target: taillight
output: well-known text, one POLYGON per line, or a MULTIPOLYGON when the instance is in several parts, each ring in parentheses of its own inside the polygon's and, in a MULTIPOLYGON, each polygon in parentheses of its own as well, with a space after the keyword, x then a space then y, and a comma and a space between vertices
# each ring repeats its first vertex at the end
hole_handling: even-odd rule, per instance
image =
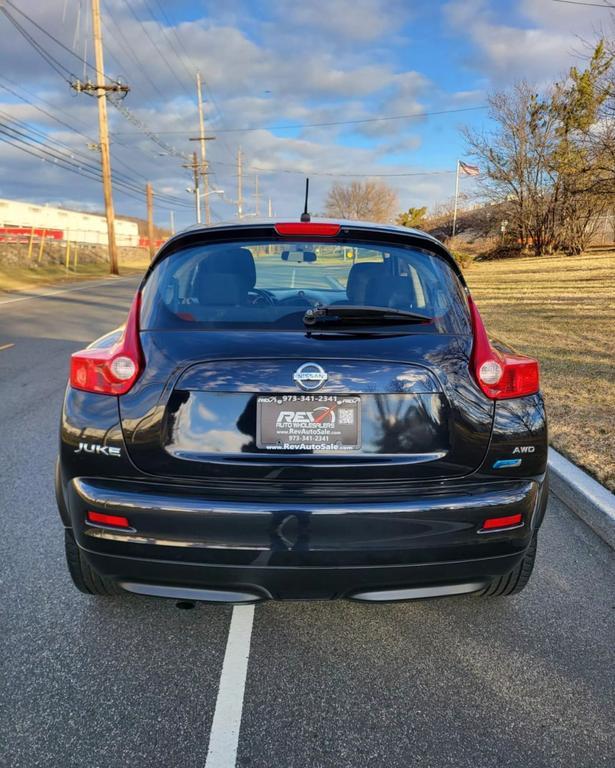
POLYGON ((317 222, 289 222, 287 223, 276 223, 274 226, 275 230, 278 235, 303 236, 318 236, 333 237, 340 233, 340 224, 317 222))
POLYGON ((71 356, 70 383, 72 387, 88 392, 113 395, 123 395, 129 391, 143 370, 143 357, 139 337, 140 292, 137 292, 131 306, 123 333, 117 343, 108 348, 88 348, 75 353, 71 356))
POLYGON ((488 397, 495 400, 515 398, 535 394, 539 389, 539 366, 537 361, 529 357, 518 355, 503 354, 492 348, 490 343, 481 317, 471 295, 468 300, 471 317, 473 336, 473 344, 471 366, 476 380, 483 393, 488 397))
POLYGON ((493 530, 499 530, 514 527, 521 525, 523 521, 522 515, 521 513, 512 515, 494 518, 489 518, 484 521, 481 529, 482 531, 493 530))
POLYGON ((86 516, 87 522, 97 525, 101 525, 119 528, 131 528, 130 524, 128 520, 125 516, 106 514, 93 511, 87 511, 86 516))

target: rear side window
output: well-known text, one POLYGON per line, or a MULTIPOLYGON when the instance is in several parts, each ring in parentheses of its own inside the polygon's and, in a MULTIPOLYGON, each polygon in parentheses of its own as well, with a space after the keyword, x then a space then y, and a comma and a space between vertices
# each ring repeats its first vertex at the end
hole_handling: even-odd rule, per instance
POLYGON ((423 314, 431 321, 411 327, 413 332, 464 334, 469 333, 469 319, 463 289, 457 276, 443 258, 427 250, 360 243, 286 242, 276 240, 269 242, 238 242, 192 246, 174 253, 160 262, 149 277, 143 291, 141 321, 142 330, 186 329, 205 330, 211 329, 299 330, 304 328, 303 317, 307 309, 331 305, 390 308, 423 314))

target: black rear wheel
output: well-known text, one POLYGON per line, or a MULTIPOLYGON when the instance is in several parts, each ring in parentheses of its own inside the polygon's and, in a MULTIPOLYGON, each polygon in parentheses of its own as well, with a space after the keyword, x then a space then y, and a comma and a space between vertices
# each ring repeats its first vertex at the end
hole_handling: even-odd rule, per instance
POLYGON ((68 569, 73 582, 79 591, 89 595, 112 596, 124 594, 123 590, 112 580, 98 574, 89 564, 79 549, 70 529, 65 529, 65 550, 68 569))
POLYGON ((478 597, 491 597, 512 595, 521 592, 527 584, 532 573, 535 561, 537 548, 537 534, 534 534, 532 541, 520 563, 510 572, 492 580, 489 585, 479 592, 475 593, 478 597))

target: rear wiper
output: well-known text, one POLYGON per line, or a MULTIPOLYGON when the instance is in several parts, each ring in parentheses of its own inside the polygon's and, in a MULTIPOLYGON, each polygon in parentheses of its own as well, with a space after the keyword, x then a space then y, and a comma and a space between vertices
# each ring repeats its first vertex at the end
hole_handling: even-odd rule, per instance
POLYGON ((431 322, 432 318, 424 314, 393 308, 357 305, 330 305, 308 309, 305 313, 303 319, 304 325, 313 326, 319 323, 335 323, 339 321, 343 322, 363 324, 394 323, 426 323, 431 322))

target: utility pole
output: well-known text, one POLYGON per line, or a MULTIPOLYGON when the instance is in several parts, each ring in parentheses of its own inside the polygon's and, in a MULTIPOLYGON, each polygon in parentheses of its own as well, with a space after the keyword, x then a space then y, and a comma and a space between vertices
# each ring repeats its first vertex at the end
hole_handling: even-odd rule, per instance
POLYGON ((174 212, 172 209, 170 212, 170 223, 171 235, 175 235, 175 223, 174 212))
POLYGON ((203 179, 203 194, 205 209, 205 221, 208 226, 210 223, 210 216, 209 201, 207 193, 209 187, 207 170, 206 149, 206 140, 204 128, 204 119, 200 72, 197 72, 197 91, 199 119, 199 133, 201 157, 201 171, 203 179))
POLYGON ((107 223, 108 243, 110 266, 110 274, 118 275, 118 259, 115 232, 114 210, 112 192, 111 170, 107 110, 107 92, 115 92, 125 95, 129 90, 128 86, 118 83, 105 83, 103 46, 101 26, 100 0, 92 0, 91 5, 96 72, 95 73, 95 83, 89 81, 83 82, 78 80, 71 83, 71 87, 78 92, 95 92, 98 102, 99 140, 101 159, 101 165, 105 211, 107 223))
POLYGON ((147 228, 149 247, 150 260, 153 260, 155 254, 154 235, 153 212, 153 192, 151 183, 147 181, 146 188, 147 220, 147 228))
POLYGON ((240 146, 237 151, 237 217, 241 219, 243 215, 243 201, 242 178, 242 154, 240 146))
POLYGON ((209 136, 205 135, 203 106, 201 80, 200 73, 197 71, 197 98, 199 117, 199 137, 190 137, 190 141, 200 141, 200 165, 197 169, 199 175, 203 180, 203 185, 204 190, 203 194, 199 197, 197 222, 201 223, 200 202, 201 196, 204 200, 205 220, 208 226, 211 222, 210 208, 209 201, 209 194, 208 167, 206 155, 206 141, 215 140, 216 136, 209 136))
POLYGON ((194 185, 193 190, 195 197, 196 220, 200 225, 201 221, 200 194, 199 183, 199 165, 196 152, 193 152, 192 158, 192 162, 188 164, 183 164, 182 167, 191 169, 193 172, 193 183, 194 185))
POLYGON ((268 217, 271 218, 272 218, 273 214, 272 213, 272 202, 271 198, 268 198, 268 217))
POLYGON ((260 209, 259 188, 259 179, 258 174, 255 174, 255 214, 257 217, 260 216, 260 209))

